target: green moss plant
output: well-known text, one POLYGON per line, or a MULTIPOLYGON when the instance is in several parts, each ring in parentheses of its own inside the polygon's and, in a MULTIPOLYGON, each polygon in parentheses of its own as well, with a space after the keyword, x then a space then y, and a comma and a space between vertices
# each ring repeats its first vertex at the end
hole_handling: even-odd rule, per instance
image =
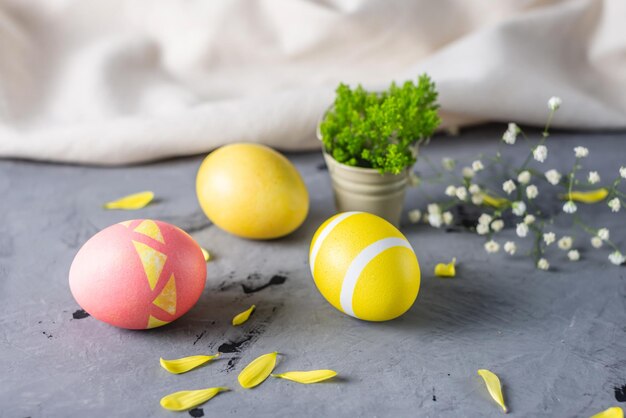
POLYGON ((337 161, 350 166, 378 169, 380 173, 389 173, 398 174, 416 163, 417 149, 420 144, 428 140, 441 121, 438 115, 437 92, 434 84, 427 74, 419 76, 417 82, 407 81, 399 87, 394 81, 387 90, 382 92, 368 92, 359 85, 354 90, 344 84, 337 86, 335 102, 325 115, 320 125, 320 130, 325 151, 337 161))

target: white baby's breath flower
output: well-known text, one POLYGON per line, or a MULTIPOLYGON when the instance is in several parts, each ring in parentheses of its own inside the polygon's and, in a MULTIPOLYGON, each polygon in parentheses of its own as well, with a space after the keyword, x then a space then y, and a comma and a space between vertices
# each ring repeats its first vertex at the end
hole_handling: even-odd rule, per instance
POLYGON ((517 249, 515 242, 511 241, 506 241, 503 247, 504 251, 510 255, 514 255, 517 249))
POLYGON ((445 192, 446 195, 452 197, 456 195, 456 188, 454 185, 450 185, 446 187, 445 192))
POLYGON ((544 258, 540 258, 537 263, 537 267, 542 270, 548 270, 550 266, 549 262, 544 258))
POLYGON ((509 179, 503 183, 502 188, 506 193, 510 195, 512 192, 516 190, 516 186, 514 182, 513 181, 509 179))
POLYGON ((577 206, 574 202, 570 200, 565 203, 562 208, 565 213, 573 214, 574 213, 577 211, 577 206))
POLYGON ((475 173, 473 169, 469 167, 463 167, 462 172, 462 176, 467 179, 472 178, 474 177, 475 173))
POLYGON ((420 220, 422 216, 422 212, 418 209, 415 209, 408 212, 408 215, 410 222, 414 223, 418 223, 420 220))
POLYGON ((543 145, 538 145, 533 151, 533 156, 536 161, 543 163, 547 157, 548 153, 548 151, 547 147, 543 145))
POLYGON ((480 188, 477 184, 471 184, 468 189, 469 193, 473 195, 473 194, 480 193, 481 189, 480 188))
POLYGON ((570 261, 578 261, 580 258, 580 254, 578 250, 574 249, 573 249, 569 251, 568 250, 567 256, 570 261))
POLYGON ((481 160, 476 160, 472 162, 472 169, 476 172, 480 171, 484 169, 484 166, 481 160))
POLYGON ((615 265, 619 265, 623 264, 626 260, 626 258, 620 251, 616 251, 612 253, 608 256, 608 257, 611 263, 615 265))
POLYGON ((578 158, 583 158, 588 156, 589 152, 587 148, 586 147, 578 146, 574 148, 575 156, 578 158))
POLYGON ((496 232, 498 232, 502 230, 504 226, 504 222, 502 219, 498 219, 491 222, 491 229, 496 232))
POLYGON ((529 171, 525 170, 521 172, 518 175, 517 179, 520 184, 525 184, 529 183, 531 178, 531 174, 529 171))
POLYGON ((489 225, 493 219, 494 218, 490 215, 486 213, 484 213, 480 215, 478 219, 478 223, 481 224, 489 225))
POLYGON ((562 102, 561 98, 554 96, 550 98, 548 102, 548 106, 550 110, 555 111, 559 109, 562 103, 562 102))
POLYGON ((619 211, 621 207, 621 203, 619 199, 620 198, 615 197, 608 202, 608 206, 611 208, 612 212, 619 212, 619 211))
POLYGON ((626 167, 622 167, 624 166, 620 167, 619 172, 621 177, 625 179, 626 179, 626 167))
POLYGON ((484 244, 484 246, 485 250, 489 253, 495 253, 499 251, 500 246, 496 241, 492 240, 489 241, 484 244))
POLYGON ((537 186, 533 185, 529 185, 526 189, 526 192, 528 199, 532 199, 536 198, 538 194, 538 190, 537 186))
POLYGON ((427 210, 429 214, 437 214, 441 213, 441 209, 439 205, 435 203, 432 203, 427 206, 427 210))
POLYGON ((468 193, 467 195, 467 190, 465 187, 461 186, 461 187, 456 188, 455 194, 458 199, 464 201, 467 199, 468 193))
POLYGON ((486 235, 489 231, 489 225, 487 224, 479 223, 476 227, 476 231, 478 235, 486 235))
POLYGON ((512 212, 517 216, 522 216, 525 214, 526 210, 526 206, 525 202, 521 201, 517 201, 512 203, 512 212))
POLYGON ((553 169, 549 170, 545 173, 546 180, 552 185, 556 185, 560 182, 561 176, 561 175, 557 170, 553 169))
POLYGON ((478 194, 473 194, 471 198, 473 204, 476 205, 480 205, 483 203, 484 197, 481 193, 476 193, 478 194))
POLYGON ((573 242, 573 241, 572 237, 568 236, 564 236, 558 240, 558 247, 562 250, 567 250, 571 249, 573 242))
POLYGON ((609 239, 610 235, 610 231, 606 228, 602 228, 597 231, 597 236, 604 241, 606 241, 609 239))
POLYGON ((600 177, 597 171, 590 171, 588 174, 588 182, 591 184, 595 184, 599 182, 600 181, 600 177))
POLYGON ((602 239, 600 237, 596 236, 595 236, 591 238, 591 244, 594 248, 598 248, 602 247, 603 243, 602 239))
POLYGON ((529 214, 524 217, 523 222, 527 225, 533 224, 534 223, 536 219, 534 215, 530 214, 529 214))
POLYGON ((507 144, 511 145, 515 144, 517 135, 514 134, 508 130, 506 131, 505 131, 502 137, 502 140, 507 144))
POLYGON ((442 164, 443 168, 449 171, 453 170, 455 167, 456 163, 454 159, 446 157, 442 158, 442 164))
POLYGON ((529 229, 527 224, 523 223, 519 223, 516 227, 516 233, 519 237, 523 238, 527 236, 529 229))
POLYGON ((546 245, 550 245, 555 241, 556 237, 556 236, 553 232, 543 233, 543 239, 546 244, 546 245))
POLYGON ((431 226, 437 228, 441 227, 442 223, 442 215, 439 213, 429 213, 428 217, 428 221, 431 226))
POLYGON ((520 130, 516 123, 509 123, 507 129, 504 133, 502 137, 502 140, 506 143, 510 145, 511 145, 515 144, 518 133, 519 134, 520 130))
POLYGON ((442 219, 445 225, 451 225, 453 221, 453 216, 451 212, 447 211, 442 214, 442 219))

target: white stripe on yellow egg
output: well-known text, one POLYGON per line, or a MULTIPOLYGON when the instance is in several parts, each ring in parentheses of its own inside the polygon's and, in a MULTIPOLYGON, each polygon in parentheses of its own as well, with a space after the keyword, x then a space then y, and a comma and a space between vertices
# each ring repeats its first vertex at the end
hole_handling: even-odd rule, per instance
POLYGON ((346 212, 337 215, 331 218, 327 221, 327 225, 320 228, 319 235, 313 239, 313 245, 311 246, 310 257, 310 264, 311 272, 313 275, 314 271, 315 261, 316 259, 322 244, 327 237, 338 224, 348 217, 361 212, 346 212))
MULTIPOLYGON (((340 299, 341 306, 344 312, 351 316, 359 318, 355 313, 353 309, 353 298, 356 287, 362 273, 374 258, 390 248, 399 247, 406 247, 412 250, 412 248, 406 239, 394 237, 392 238, 385 238, 377 241, 371 244, 360 252, 353 260, 348 269, 344 277, 341 290, 340 299)), ((369 292, 376 293, 381 294, 378 292, 369 292)))

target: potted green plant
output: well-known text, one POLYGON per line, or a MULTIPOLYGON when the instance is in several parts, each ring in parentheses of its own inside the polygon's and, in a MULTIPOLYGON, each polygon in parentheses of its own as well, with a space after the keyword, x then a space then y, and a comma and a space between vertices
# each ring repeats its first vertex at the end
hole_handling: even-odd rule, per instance
POLYGON ((338 86, 334 103, 325 113, 318 127, 318 136, 323 144, 324 157, 331 176, 337 210, 342 211, 356 210, 369 212, 381 216, 395 225, 399 224, 409 174, 417 158, 419 145, 427 141, 440 123, 435 85, 425 73, 418 78, 417 83, 409 81, 400 86, 394 83, 384 92, 368 92, 359 85, 354 89, 342 83, 338 86))

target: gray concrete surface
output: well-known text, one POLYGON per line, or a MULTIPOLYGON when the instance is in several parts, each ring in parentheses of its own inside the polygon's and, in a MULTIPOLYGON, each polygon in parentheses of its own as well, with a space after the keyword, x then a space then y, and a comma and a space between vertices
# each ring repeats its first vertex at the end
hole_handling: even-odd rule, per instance
MULTIPOLYGON (((525 256, 486 255, 482 247, 483 239, 454 227, 448 234, 423 225, 404 224, 402 228, 416 250, 422 269, 422 287, 415 306, 400 319, 386 323, 366 323, 346 316, 333 309, 317 292, 307 266, 308 243, 318 225, 333 213, 329 178, 318 153, 289 155, 303 175, 311 194, 311 213, 303 226, 288 238, 267 242, 252 242, 233 237, 211 225, 202 214, 195 200, 194 179, 200 156, 132 167, 98 168, 0 160, 0 417, 151 417, 188 416, 161 410, 158 399, 170 392, 221 385, 233 387, 233 392, 221 394, 192 414, 210 417, 371 417, 484 417, 501 415, 475 371, 486 367, 500 375, 511 417, 585 417, 613 405, 626 406, 621 391, 626 382, 626 269, 608 264, 606 249, 592 250, 584 234, 575 233, 584 261, 571 264, 555 247, 550 250, 553 272, 539 272, 525 256), (185 316, 167 327, 141 332, 116 329, 91 317, 73 318, 79 308, 68 289, 68 267, 79 248, 93 233, 115 222, 138 217, 162 219, 185 228, 216 257, 208 266, 208 285, 198 304, 185 316), (341 379, 311 386, 271 379, 252 391, 237 387, 237 373, 255 356, 275 350, 282 353, 277 370, 328 368, 339 370, 341 379), (216 362, 184 375, 170 375, 158 366, 158 359, 214 352, 219 349, 229 352, 216 362), (148 188, 157 194, 158 202, 137 212, 105 211, 100 208, 105 201, 148 188), (432 272, 435 264, 455 256, 460 260, 457 279, 437 279, 432 272), (233 315, 255 303, 259 309, 247 325, 234 329, 229 323, 233 315), (265 284, 275 275, 287 277, 284 282, 248 294, 244 290, 265 284)), ((589 160, 606 180, 626 161, 626 133, 555 133, 550 140, 550 156, 544 167, 565 169, 571 162, 571 148, 582 143, 590 148, 589 160)), ((469 130, 454 138, 438 138, 422 153, 437 163, 445 154, 470 161, 477 152, 492 150, 504 127, 489 126, 469 130)), ((610 227, 613 239, 625 248, 625 211, 612 215, 604 205, 580 210, 594 216, 594 225, 610 227)), ((409 192, 406 207, 425 207, 436 185, 424 185, 409 192)), ((424 159, 417 166, 426 178, 433 174, 424 159)), ((507 228, 498 240, 514 237, 514 231, 507 228)), ((557 233, 567 226, 562 218, 554 227, 557 233)), ((525 158, 521 152, 511 158, 525 158)))

